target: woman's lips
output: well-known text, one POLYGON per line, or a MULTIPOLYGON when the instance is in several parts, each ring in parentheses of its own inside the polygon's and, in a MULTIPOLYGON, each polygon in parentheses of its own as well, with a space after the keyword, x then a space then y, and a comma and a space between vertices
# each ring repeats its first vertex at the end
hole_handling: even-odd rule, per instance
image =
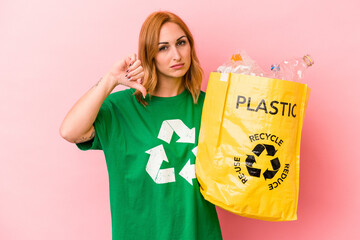
POLYGON ((179 69, 183 67, 185 65, 183 64, 177 64, 170 67, 174 69, 179 69))

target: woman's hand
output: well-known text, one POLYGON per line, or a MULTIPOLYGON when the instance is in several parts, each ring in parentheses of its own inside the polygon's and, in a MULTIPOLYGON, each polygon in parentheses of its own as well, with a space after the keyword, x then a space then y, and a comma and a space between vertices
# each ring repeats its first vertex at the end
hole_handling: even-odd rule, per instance
POLYGON ((142 84, 144 75, 144 71, 140 60, 138 60, 136 54, 133 54, 119 61, 113 66, 109 72, 109 75, 117 82, 114 84, 119 85, 119 84, 133 88, 139 90, 145 98, 147 92, 143 85, 142 84))

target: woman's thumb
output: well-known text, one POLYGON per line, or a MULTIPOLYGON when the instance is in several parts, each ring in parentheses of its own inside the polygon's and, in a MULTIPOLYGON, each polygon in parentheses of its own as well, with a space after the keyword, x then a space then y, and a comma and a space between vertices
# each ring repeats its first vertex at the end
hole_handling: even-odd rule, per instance
POLYGON ((134 82, 133 86, 131 87, 133 88, 140 91, 142 94, 144 99, 146 97, 147 93, 147 91, 143 85, 137 82, 134 82))

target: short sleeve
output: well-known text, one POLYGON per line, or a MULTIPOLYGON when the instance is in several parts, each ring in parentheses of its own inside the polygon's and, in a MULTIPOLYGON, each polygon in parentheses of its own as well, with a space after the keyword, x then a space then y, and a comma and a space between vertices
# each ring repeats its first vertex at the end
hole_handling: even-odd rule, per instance
POLYGON ((95 134, 94 138, 88 141, 80 143, 76 143, 76 145, 79 149, 84 151, 89 150, 102 150, 102 147, 100 142, 99 139, 96 128, 94 125, 95 130, 95 134))
POLYGON ((97 116, 93 125, 95 129, 95 134, 94 138, 86 142, 78 143, 76 143, 76 145, 79 149, 84 151, 89 150, 103 150, 102 141, 106 135, 106 130, 108 129, 109 121, 111 121, 111 112, 110 103, 106 100, 105 100, 100 108, 99 112, 97 116))

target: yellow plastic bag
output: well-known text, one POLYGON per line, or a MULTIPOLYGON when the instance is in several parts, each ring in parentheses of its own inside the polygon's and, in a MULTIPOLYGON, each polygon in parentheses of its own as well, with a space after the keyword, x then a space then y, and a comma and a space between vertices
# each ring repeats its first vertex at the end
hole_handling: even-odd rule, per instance
POLYGON ((201 192, 205 199, 218 206, 241 216, 272 221, 285 221, 297 219, 297 206, 298 200, 300 144, 302 125, 309 96, 310 90, 307 85, 289 81, 230 73, 222 73, 212 72, 209 80, 203 109, 196 164, 196 173, 200 186, 201 192))

